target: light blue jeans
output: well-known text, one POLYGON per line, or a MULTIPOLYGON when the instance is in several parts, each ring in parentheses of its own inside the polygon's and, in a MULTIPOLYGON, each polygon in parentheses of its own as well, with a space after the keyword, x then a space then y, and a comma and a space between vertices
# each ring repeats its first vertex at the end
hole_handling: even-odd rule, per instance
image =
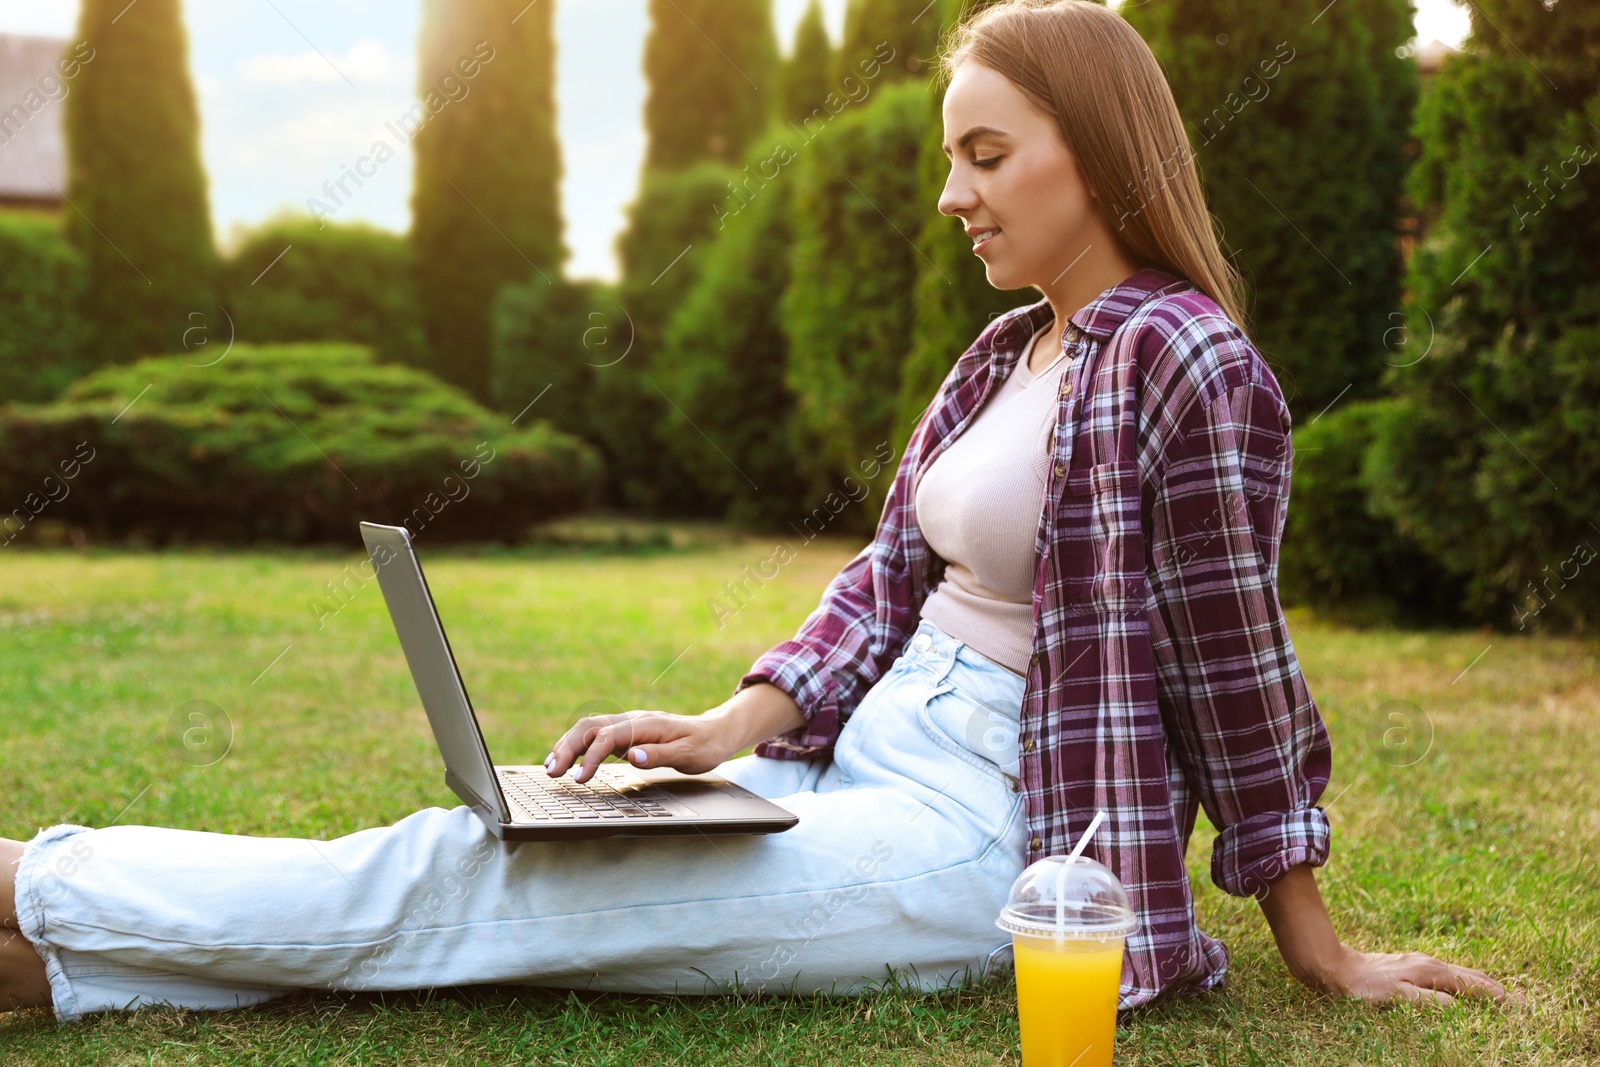
POLYGON ((395 990, 484 983, 510 983, 648 993, 781 992, 859 993, 889 978, 927 990, 979 977, 1009 938, 992 924, 1023 864, 1025 833, 1018 773, 1018 717, 1026 681, 922 620, 903 653, 848 718, 832 759, 789 761, 748 756, 726 762, 719 772, 800 816, 788 832, 763 836, 624 838, 569 842, 500 842, 465 806, 425 808, 394 823, 327 841, 233 835, 146 826, 51 825, 28 842, 16 873, 19 927, 45 961, 57 1020, 157 1003, 217 1010, 260 1003, 298 989, 395 990))

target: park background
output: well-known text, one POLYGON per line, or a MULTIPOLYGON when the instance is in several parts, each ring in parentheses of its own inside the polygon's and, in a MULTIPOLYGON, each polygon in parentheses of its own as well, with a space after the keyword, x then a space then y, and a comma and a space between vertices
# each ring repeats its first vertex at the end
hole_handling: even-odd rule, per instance
MULTIPOLYGON (((821 5, 763 0, 647 0, 641 157, 606 274, 587 214, 582 275, 570 263, 556 63, 584 66, 582 50, 557 50, 555 3, 424 0, 417 25, 415 94, 280 198, 290 208, 219 235, 203 156, 195 58, 177 0, 82 0, 71 37, 0 36, 0 681, 5 696, 7 835, 60 821, 153 823, 317 838, 391 821, 424 803, 451 803, 386 620, 359 569, 358 519, 407 524, 445 581, 441 605, 490 730, 508 751, 538 753, 581 707, 710 707, 757 655, 792 632, 834 572, 869 537, 910 429, 955 360, 993 316, 1038 296, 990 289, 959 225, 933 207, 947 171, 932 60, 959 0, 849 0, 831 33, 821 5), (412 179, 406 225, 360 222, 402 171, 412 179)), ((1592 631, 1600 596, 1593 570, 1600 497, 1600 10, 1568 0, 1470 2, 1460 50, 1416 39, 1413 7, 1402 0, 1278 4, 1151 0, 1119 7, 1161 59, 1183 114, 1224 248, 1250 283, 1248 330, 1280 381, 1294 417, 1295 465, 1278 581, 1300 656, 1336 741, 1336 919, 1343 929, 1522 977, 1545 995, 1545 1018, 1404 1026, 1331 1011, 1256 1035, 1285 1063, 1336 1039, 1375 1058, 1476 1062, 1514 1049, 1532 1063, 1600 1053, 1594 986, 1595 717, 1592 631), (1590 933, 1550 942, 1547 923, 1570 907, 1590 933)), ((1179 1062, 1294 1003, 1257 915, 1211 891, 1201 920, 1240 952, 1236 991, 1220 1008, 1178 1009, 1127 1040, 1138 1062, 1179 1062)), ((1003 999, 894 1000, 874 1029, 844 1009, 782 1009, 804 1042, 865 1041, 888 1058, 977 1058, 1010 1021, 1003 999)), ((759 1010, 514 1000, 587 1041, 574 1019, 596 1011, 607 1055, 629 1059, 628 1029, 734 1057, 771 1055, 759 1010)), ((312 5, 258 12, 309 49, 239 62, 266 91, 327 101, 395 68, 382 46, 322 51, 312 5)), ((291 1040, 242 1024, 241 1049, 291 1040)), ((303 124, 253 151, 290 155, 303 124)), ((28 1038, 42 1058, 63 1047, 43 1029, 28 1038)), ((504 1037, 493 1005, 477 1023, 504 1037)))

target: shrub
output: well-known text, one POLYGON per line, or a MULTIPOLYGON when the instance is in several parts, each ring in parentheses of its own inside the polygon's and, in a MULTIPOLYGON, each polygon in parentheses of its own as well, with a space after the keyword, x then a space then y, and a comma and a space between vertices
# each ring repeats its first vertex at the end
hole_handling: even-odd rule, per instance
MULTIPOLYGON (((1295 4, 1260 4, 1251 0, 1162 0, 1119 8, 1161 61, 1187 128, 1211 212, 1223 236, 1223 249, 1246 275, 1252 297, 1247 333, 1274 368, 1295 419, 1303 421, 1332 403, 1379 395, 1386 332, 1400 303, 1402 259, 1397 243, 1407 132, 1417 91, 1416 63, 1396 52, 1414 33, 1410 0, 1347 0, 1308 14, 1295 4)), ((1161 196, 1163 181, 1159 173, 1127 176, 1139 182, 1136 204, 1161 196)))
POLYGON ((434 539, 515 539, 532 523, 588 506, 603 469, 593 450, 539 422, 515 429, 456 390, 413 368, 379 364, 360 345, 236 346, 223 363, 200 370, 180 357, 158 357, 96 372, 73 384, 55 404, 0 408, 0 499, 12 503, 9 537, 41 515, 90 528, 101 536, 133 536, 153 540, 357 542, 359 520, 407 525, 415 533, 434 539), (83 467, 65 491, 57 467, 75 458, 83 467))
POLYGON ((1369 452, 1377 422, 1395 414, 1393 400, 1349 401, 1294 432, 1294 470, 1279 567, 1279 591, 1285 603, 1304 603, 1360 621, 1408 624, 1461 622, 1455 609, 1460 589, 1410 538, 1399 532, 1388 518, 1375 513, 1368 502, 1369 452))
POLYGON ((597 370, 625 355, 632 340, 611 286, 596 281, 534 278, 522 284, 502 287, 492 308, 492 393, 496 407, 511 418, 536 416, 560 430, 585 438, 594 434, 590 405, 597 370))
MULTIPOLYGON (((927 206, 919 195, 918 153, 928 115, 924 88, 912 79, 875 89, 870 102, 852 106, 801 152, 795 176, 791 281, 779 309, 790 346, 784 381, 796 398, 797 452, 809 484, 835 486, 892 439, 896 400, 914 319, 913 292, 922 261, 907 235, 919 232, 927 206)), ((866 497, 844 522, 855 532, 871 532, 895 469, 892 464, 873 481, 866 497)))
POLYGON ((1410 178, 1410 191, 1429 226, 1410 263, 1406 327, 1414 354, 1388 369, 1385 384, 1404 400, 1398 416, 1376 427, 1374 502, 1448 570, 1468 579, 1463 607, 1477 620, 1520 631, 1536 618, 1539 627, 1585 630, 1600 620, 1600 577, 1592 565, 1600 545, 1600 256, 1600 135, 1600 72, 1593 43, 1600 38, 1600 9, 1592 4, 1515 4, 1505 0, 1484 0, 1473 8, 1469 53, 1450 58, 1427 88, 1416 121, 1421 153, 1410 178))
POLYGON ((692 474, 700 490, 735 525, 778 530, 805 510, 792 429, 793 398, 784 381, 789 345, 777 312, 789 278, 790 221, 794 176, 777 168, 793 160, 795 138, 785 126, 775 124, 747 155, 753 177, 744 187, 750 203, 739 202, 707 248, 698 277, 667 323, 663 347, 655 358, 658 381, 672 401, 660 434, 692 474))
MULTIPOLYGON (((254 231, 222 267, 223 296, 238 341, 262 343, 347 341, 371 346, 379 360, 425 367, 426 350, 412 276, 412 252, 405 238, 364 224, 319 224, 308 217, 271 222, 254 231)), ((213 329, 211 345, 220 339, 213 329)))
POLYGON ((658 435, 670 405, 653 376, 666 320, 683 299, 698 272, 721 212, 734 197, 731 190, 732 169, 722 163, 702 162, 677 170, 644 169, 636 198, 629 208, 629 226, 616 241, 623 272, 618 291, 620 314, 614 311, 609 326, 612 337, 632 339, 628 357, 617 362, 596 366, 590 412, 594 443, 604 451, 614 493, 613 505, 655 516, 712 514, 690 475, 658 435))
POLYGON ((51 399, 84 370, 86 332, 75 310, 86 281, 84 260, 68 241, 57 218, 35 212, 0 212, 0 401, 34 401, 51 399))

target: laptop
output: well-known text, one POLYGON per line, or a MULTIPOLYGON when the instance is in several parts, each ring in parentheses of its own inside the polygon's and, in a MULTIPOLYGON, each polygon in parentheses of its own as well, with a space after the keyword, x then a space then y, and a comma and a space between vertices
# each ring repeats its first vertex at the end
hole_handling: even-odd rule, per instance
POLYGON ((799 817, 716 774, 685 775, 669 768, 637 769, 622 763, 604 763, 585 784, 548 776, 542 765, 494 765, 406 528, 362 522, 360 528, 412 676, 443 759, 446 785, 478 815, 492 833, 504 840, 551 840, 627 836, 772 833, 790 829, 799 817))

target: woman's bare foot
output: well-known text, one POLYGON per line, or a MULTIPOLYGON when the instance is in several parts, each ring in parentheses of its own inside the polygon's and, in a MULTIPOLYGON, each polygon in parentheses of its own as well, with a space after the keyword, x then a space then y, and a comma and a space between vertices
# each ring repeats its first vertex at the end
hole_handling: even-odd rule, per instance
POLYGON ((25 1008, 51 1006, 52 1000, 44 963, 28 941, 18 930, 0 928, 0 1011, 13 1011, 25 1008))

